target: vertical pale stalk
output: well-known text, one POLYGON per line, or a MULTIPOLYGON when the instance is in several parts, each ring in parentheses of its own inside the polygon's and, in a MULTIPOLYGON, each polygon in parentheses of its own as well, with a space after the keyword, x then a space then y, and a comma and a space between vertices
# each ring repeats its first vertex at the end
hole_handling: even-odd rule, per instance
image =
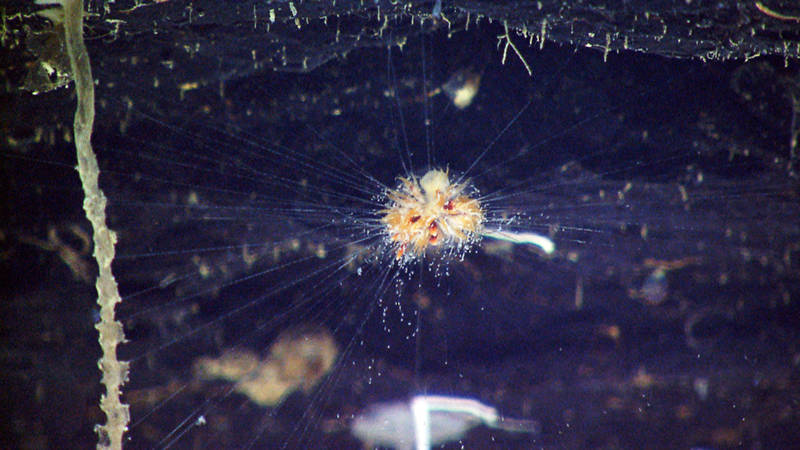
POLYGON ((115 252, 116 234, 107 227, 105 211, 107 200, 98 183, 99 171, 97 159, 91 145, 91 137, 95 113, 94 96, 94 87, 89 58, 83 38, 83 0, 60 0, 64 10, 65 41, 77 94, 77 107, 74 122, 74 136, 77 153, 78 169, 85 197, 83 208, 93 228, 94 255, 99 267, 99 273, 96 284, 100 309, 100 320, 96 325, 103 354, 98 362, 106 392, 101 396, 100 406, 107 418, 106 424, 98 424, 95 429, 98 434, 98 449, 121 449, 123 435, 129 423, 129 406, 120 402, 121 386, 128 380, 128 362, 119 362, 116 353, 117 345, 124 342, 124 331, 121 323, 115 319, 115 305, 122 301, 111 268, 115 252))

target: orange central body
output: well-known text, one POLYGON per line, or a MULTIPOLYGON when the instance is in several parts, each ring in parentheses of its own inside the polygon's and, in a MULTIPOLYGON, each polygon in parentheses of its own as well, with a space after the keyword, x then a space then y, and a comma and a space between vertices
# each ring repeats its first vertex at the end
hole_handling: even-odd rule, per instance
POLYGON ((397 188, 386 193, 390 202, 381 221, 387 226, 389 238, 396 247, 396 258, 401 259, 405 256, 422 256, 428 247, 455 247, 473 242, 479 239, 484 217, 483 211, 478 200, 466 194, 467 183, 451 184, 446 172, 439 170, 431 170, 420 179, 414 178, 401 178, 401 185, 397 188))

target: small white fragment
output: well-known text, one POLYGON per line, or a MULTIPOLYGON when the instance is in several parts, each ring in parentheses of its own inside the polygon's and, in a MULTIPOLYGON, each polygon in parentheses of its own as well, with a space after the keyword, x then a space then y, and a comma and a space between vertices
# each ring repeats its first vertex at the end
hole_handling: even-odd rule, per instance
POLYGON ((555 243, 550 239, 544 236, 528 232, 516 232, 496 230, 486 230, 481 234, 485 237, 513 243, 514 244, 526 244, 533 245, 540 248, 546 255, 551 255, 555 250, 555 243))
POLYGON ((668 282, 666 275, 666 270, 662 268, 656 268, 645 280, 640 290, 641 297, 650 305, 658 305, 664 302, 667 298, 669 293, 668 282))
POLYGON ((481 79, 481 74, 474 72, 469 69, 458 71, 453 75, 450 78, 441 88, 450 99, 454 105, 460 110, 466 109, 472 102, 479 90, 481 79))
POLYGON ((708 378, 704 377, 698 377, 694 379, 693 385, 694 389, 701 401, 705 401, 707 399, 709 392, 709 382, 708 378))

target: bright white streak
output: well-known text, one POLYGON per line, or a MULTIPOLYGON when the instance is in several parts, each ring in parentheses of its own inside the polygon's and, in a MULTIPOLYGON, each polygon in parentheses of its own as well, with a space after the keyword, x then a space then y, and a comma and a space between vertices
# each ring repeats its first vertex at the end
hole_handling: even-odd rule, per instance
POLYGON ((540 248, 546 255, 551 255, 555 250, 555 243, 550 239, 544 236, 529 232, 514 232, 499 230, 482 231, 482 236, 508 242, 515 244, 526 244, 533 245, 540 248))
POLYGON ((498 420, 497 410, 473 399, 441 396, 414 396, 411 401, 411 409, 414 422, 416 450, 430 450, 431 443, 430 413, 436 411, 451 413, 462 413, 475 417, 488 426, 493 426, 498 420))

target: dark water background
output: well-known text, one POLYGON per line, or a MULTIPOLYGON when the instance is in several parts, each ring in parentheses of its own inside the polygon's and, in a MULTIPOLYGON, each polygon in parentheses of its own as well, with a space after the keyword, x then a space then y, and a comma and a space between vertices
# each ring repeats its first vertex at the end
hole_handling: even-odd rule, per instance
MULTIPOLYGON (((542 50, 524 45, 523 52, 534 73, 530 78, 511 52, 504 67, 496 44, 503 27, 486 24, 452 34, 399 21, 375 45, 349 48, 347 54, 306 73, 275 72, 237 61, 224 63, 226 41, 215 41, 212 29, 197 56, 164 38, 143 36, 140 43, 90 44, 98 86, 98 117, 94 142, 103 170, 101 181, 110 198, 112 226, 121 236, 115 270, 126 302, 118 309, 130 338, 121 355, 134 360, 128 394, 133 406, 132 449, 159 446, 172 430, 187 431, 178 447, 357 447, 347 430, 348 419, 369 404, 425 392, 477 397, 508 415, 540 421, 541 435, 520 435, 477 429, 463 443, 468 448, 670 448, 707 447, 790 448, 798 439, 800 336, 797 179, 791 173, 792 98, 799 96, 797 68, 778 59, 706 64, 628 53, 610 54, 549 44, 542 50), (346 271, 318 271, 344 252, 335 250, 358 236, 321 224, 341 216, 297 213, 306 201, 341 209, 354 204, 275 180, 283 177, 339 194, 361 195, 320 168, 357 166, 389 185, 402 173, 399 160, 411 148, 414 167, 425 168, 428 148, 436 163, 464 171, 491 144, 471 178, 482 192, 512 191, 504 207, 527 214, 526 227, 553 236, 559 252, 549 259, 522 248, 497 254, 478 251, 442 273, 416 267, 402 287, 379 284, 380 267, 364 265, 372 279, 346 271), (233 344, 262 351, 282 329, 311 321, 328 327, 346 353, 318 391, 293 395, 275 409, 256 407, 221 384, 199 385, 191 379, 192 360, 233 344), (423 96, 466 68, 482 74, 480 93, 468 110, 459 111, 443 96, 423 96), (270 262, 264 242, 283 242, 295 237, 304 251, 270 262), (307 259, 282 270, 269 269, 305 257, 321 243, 331 250, 327 260, 307 259), (240 261, 243 243, 261 255, 254 267, 240 261), (211 277, 198 276, 196 255, 212 268, 211 277), (212 426, 185 427, 202 414, 212 426), (187 194, 199 193, 199 207, 187 207, 187 194), (415 315, 420 296, 432 304, 415 315), (404 39, 404 49, 384 45, 404 39), (265 286, 285 286, 271 296, 265 286)), ((36 97, 15 95, 3 157, 8 224, 3 231, 5 404, 14 405, 4 433, 14 445, 41 447, 85 446, 94 442, 91 425, 99 420, 91 269, 65 263, 72 248, 83 261, 81 198, 70 147, 62 137, 70 130, 72 92, 62 89, 36 97)))

